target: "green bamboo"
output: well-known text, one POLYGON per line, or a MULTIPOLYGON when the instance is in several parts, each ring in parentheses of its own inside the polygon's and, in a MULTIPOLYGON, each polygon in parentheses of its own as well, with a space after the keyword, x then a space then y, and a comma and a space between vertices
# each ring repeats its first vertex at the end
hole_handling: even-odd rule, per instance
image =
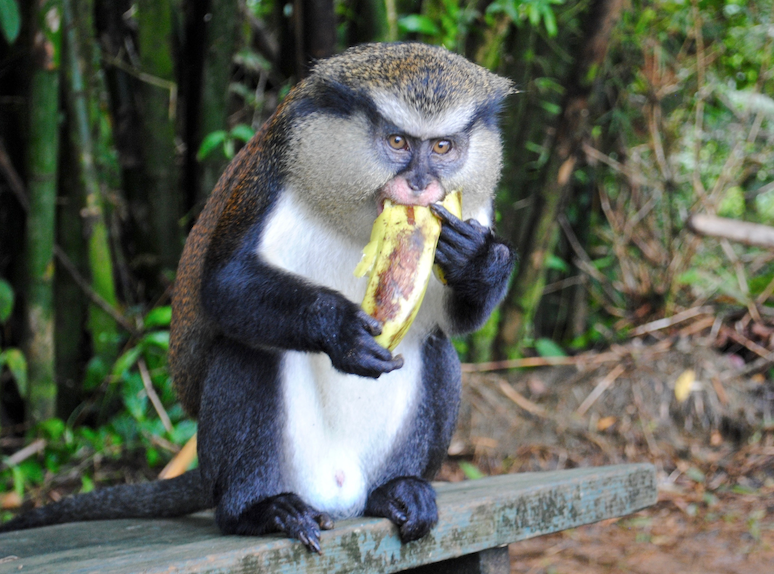
MULTIPOLYGON (((88 102, 83 70, 87 65, 84 54, 89 54, 85 41, 81 38, 74 19, 73 0, 63 0, 66 51, 68 59, 68 79, 67 94, 71 111, 71 139, 79 161, 80 173, 84 196, 84 225, 87 232, 87 250, 92 289, 111 305, 115 307, 117 301, 110 247, 99 176, 94 159, 94 148, 88 102)), ((118 330, 115 320, 101 309, 92 304, 89 311, 88 325, 95 354, 110 360, 118 354, 118 330)), ((78 5, 78 16, 90 14, 93 6, 89 0, 78 5)))
MULTIPOLYGON (((227 129, 228 105, 228 88, 231 75, 231 62, 237 43, 237 16, 239 12, 239 0, 212 0, 210 7, 211 18, 207 24, 206 45, 202 84, 202 96, 200 116, 201 133, 203 137, 215 131, 227 129)), ((211 153, 201 161, 202 173, 199 198, 202 204, 215 185, 227 162, 222 153, 211 153)))
POLYGON ((174 41, 173 14, 176 5, 169 0, 139 0, 137 4, 138 38, 141 71, 153 81, 143 80, 140 86, 142 126, 146 180, 145 184, 151 209, 150 217, 161 268, 171 270, 175 268, 182 249, 183 237, 179 221, 181 215, 180 198, 179 171, 175 144, 176 130, 175 120, 176 102, 173 50, 174 41))
POLYGON ((60 18, 61 2, 37 3, 35 17, 38 28, 33 47, 34 62, 29 103, 30 114, 29 129, 28 170, 29 209, 26 229, 27 293, 27 307, 29 334, 25 347, 29 367, 27 403, 28 413, 33 421, 40 421, 54 416, 56 405, 53 292, 56 188, 59 139, 59 83, 61 44, 60 18))

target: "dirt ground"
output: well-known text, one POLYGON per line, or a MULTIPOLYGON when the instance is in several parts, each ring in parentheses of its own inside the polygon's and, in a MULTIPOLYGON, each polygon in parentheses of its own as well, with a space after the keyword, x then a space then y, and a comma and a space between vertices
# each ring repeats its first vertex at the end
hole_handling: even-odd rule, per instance
POLYGON ((451 448, 452 459, 442 472, 445 479, 456 480, 464 477, 462 460, 473 461, 484 473, 493 474, 648 461, 657 467, 659 501, 655 506, 633 515, 511 545, 512 573, 546 574, 573 573, 746 573, 774 573, 774 427, 771 413, 774 406, 774 385, 759 373, 752 372, 741 357, 696 344, 695 340, 672 339, 652 346, 631 345, 614 349, 619 359, 568 367, 547 367, 511 373, 473 373, 465 376, 460 426, 451 448))

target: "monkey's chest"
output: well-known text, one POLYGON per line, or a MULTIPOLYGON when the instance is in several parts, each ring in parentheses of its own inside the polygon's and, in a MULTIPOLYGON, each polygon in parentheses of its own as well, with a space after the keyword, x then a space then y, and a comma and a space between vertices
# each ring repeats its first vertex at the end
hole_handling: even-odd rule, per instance
MULTIPOLYGON (((420 387, 418 369, 407 365, 419 363, 413 359, 400 370, 380 377, 377 381, 336 372, 325 355, 288 352, 283 360, 282 369, 285 419, 284 434, 285 455, 283 474, 287 488, 320 510, 328 512, 337 519, 361 513, 369 491, 381 474, 391 452, 403 438, 411 425, 420 387)), ((404 354, 415 355, 414 349, 405 349, 404 354)))
MULTIPOLYGON (((431 302, 436 299, 430 289, 424 306, 411 329, 396 351, 404 356, 404 366, 375 380, 341 373, 333 368, 327 355, 286 351, 280 373, 284 408, 284 434, 283 487, 298 494, 308 503, 339 518, 358 514, 362 511, 369 490, 381 474, 390 455, 410 431, 422 387, 421 345, 437 315, 431 302)), ((287 194, 276 207, 257 250, 258 255, 274 266, 303 277, 310 282, 337 290, 355 303, 363 299, 367 280, 353 276, 353 271, 361 257, 363 245, 356 244, 344 234, 328 227, 318 218, 306 212, 287 194)))

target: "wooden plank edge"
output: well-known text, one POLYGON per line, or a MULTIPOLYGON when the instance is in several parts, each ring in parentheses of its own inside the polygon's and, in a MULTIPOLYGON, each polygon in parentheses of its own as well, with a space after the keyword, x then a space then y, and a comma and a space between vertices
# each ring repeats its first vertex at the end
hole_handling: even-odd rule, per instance
MULTIPOLYGON (((51 572, 60 572, 61 568, 84 573, 118 574, 175 572, 195 574, 252 573, 305 573, 310 574, 391 573, 606 519, 625 515, 653 504, 657 496, 654 466, 647 463, 540 473, 526 473, 493 477, 476 481, 438 484, 439 523, 429 535, 420 541, 402 545, 397 535, 397 529, 387 520, 364 518, 341 521, 334 530, 323 533, 321 542, 324 554, 320 556, 308 552, 300 543, 278 536, 259 538, 220 537, 171 547, 148 548, 144 553, 130 552, 107 559, 96 557, 70 565, 59 562, 51 572)), ((14 566, 22 566, 28 560, 19 560, 14 566)), ((175 521, 168 521, 173 529, 175 521)))

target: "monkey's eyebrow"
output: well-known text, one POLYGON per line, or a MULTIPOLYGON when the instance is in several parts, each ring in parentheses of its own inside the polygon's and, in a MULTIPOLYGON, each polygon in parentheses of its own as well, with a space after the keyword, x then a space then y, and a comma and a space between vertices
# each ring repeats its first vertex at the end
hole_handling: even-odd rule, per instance
POLYGON ((352 88, 340 82, 329 80, 322 83, 318 90, 305 94, 294 103, 296 115, 303 117, 315 113, 323 113, 343 118, 347 118, 358 112, 363 112, 373 123, 379 116, 376 106, 369 96, 361 91, 352 88))
POLYGON ((427 140, 433 138, 442 137, 462 131, 477 108, 473 102, 458 104, 440 110, 433 114, 429 114, 396 95, 383 90, 373 90, 371 94, 379 114, 389 122, 395 125, 405 133, 422 140, 427 140))
POLYGON ((477 122, 481 122, 491 129, 497 129, 498 127, 500 114, 504 106, 504 101, 501 99, 492 98, 478 103, 471 118, 462 131, 469 132, 477 122))

